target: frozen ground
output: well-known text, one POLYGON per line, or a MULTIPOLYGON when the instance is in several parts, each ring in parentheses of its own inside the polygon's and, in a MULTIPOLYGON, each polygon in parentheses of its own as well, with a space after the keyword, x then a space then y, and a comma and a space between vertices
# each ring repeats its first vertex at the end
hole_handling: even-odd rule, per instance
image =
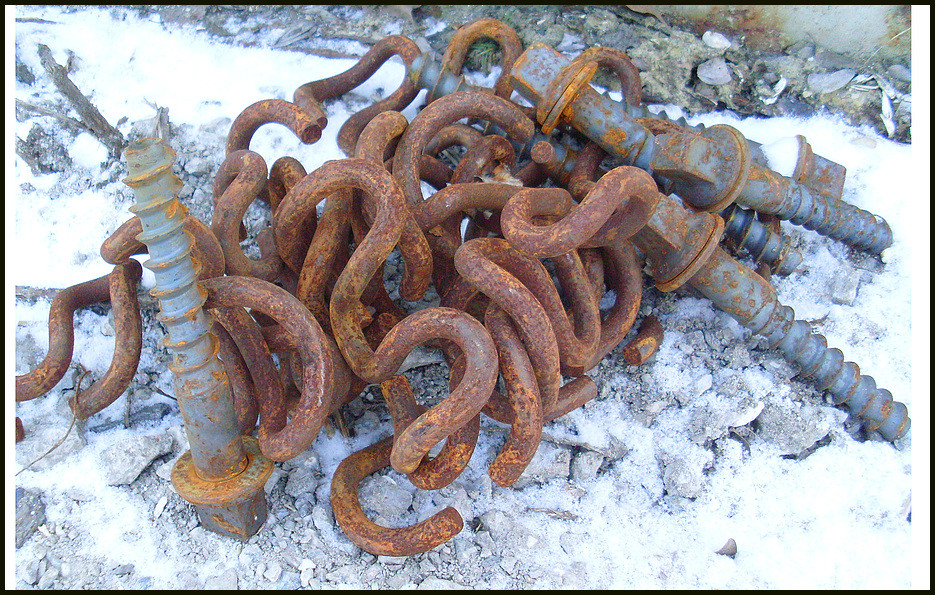
MULTIPOLYGON (((911 410, 913 433, 895 445, 865 437, 782 359, 706 302, 683 293, 661 294, 646 286, 641 313, 659 316, 667 337, 657 355, 641 367, 629 367, 614 352, 592 374, 602 388, 598 399, 550 424, 524 487, 505 489, 492 485, 485 471, 505 435, 496 423, 485 424, 469 469, 452 485, 436 492, 419 491, 392 470, 366 482, 361 497, 371 516, 391 525, 410 524, 451 503, 463 514, 466 529, 446 545, 407 559, 374 558, 350 543, 333 521, 328 497, 332 472, 344 457, 391 432, 385 407, 369 393, 348 407, 356 437, 324 431, 305 455, 278 465, 268 489, 270 521, 248 544, 235 543, 199 528, 193 509, 174 492, 165 473, 182 447, 181 425, 153 306, 144 311, 144 355, 129 394, 72 431, 67 441, 43 461, 22 470, 63 436, 72 420, 65 404, 77 375, 73 370, 46 396, 14 406, 7 398, 7 586, 21 588, 459 588, 902 588, 929 584, 928 270, 929 260, 928 80, 915 80, 914 145, 902 145, 829 117, 738 120, 727 114, 708 114, 691 122, 728 123, 762 144, 803 133, 817 153, 848 167, 844 199, 887 219, 896 239, 879 260, 811 232, 783 224, 806 261, 790 278, 773 278, 780 298, 911 410), (20 548, 13 548, 13 487, 40 494, 46 520, 20 548), (112 460, 141 435, 157 459, 129 484, 113 485, 112 460), (28 438, 14 447, 9 429, 15 414, 23 418, 28 438), (730 538, 737 543, 736 557, 715 554, 730 538)), ((192 26, 164 26, 122 10, 89 9, 67 14, 56 7, 19 7, 13 48, 8 15, 8 119, 13 96, 37 105, 63 102, 40 65, 35 44, 47 44, 60 65, 75 56, 71 79, 125 136, 149 128, 157 106, 168 108, 185 202, 203 221, 210 221, 210 187, 231 119, 255 100, 290 97, 297 85, 346 70, 353 60, 331 60, 268 48, 278 32, 259 30, 257 48, 232 47, 212 41, 192 26), (36 77, 31 85, 11 80, 13 50, 36 77)), ((8 147, 7 206, 7 353, 7 395, 12 394, 13 377, 34 368, 46 353, 49 299, 14 299, 14 287, 61 288, 105 274, 112 268, 97 255, 101 242, 128 217, 133 195, 118 181, 125 173, 121 161, 103 168, 107 152, 91 135, 70 135, 48 117, 32 116, 9 124, 22 140, 39 124, 71 158, 60 172, 36 173, 8 147)), ((333 139, 346 116, 396 87, 404 69, 393 63, 353 93, 357 96, 328 106, 329 125, 319 143, 304 148, 274 127, 263 127, 251 147, 271 161, 292 154, 309 170, 342 156, 333 139)), ((75 316, 75 359, 97 379, 108 367, 115 347, 106 308, 92 308, 75 316)), ((415 381, 438 382, 440 370, 432 366, 408 372, 415 381)), ((927 77, 926 49, 914 59, 918 78, 927 77)), ((412 119, 418 102, 404 112, 412 119)))

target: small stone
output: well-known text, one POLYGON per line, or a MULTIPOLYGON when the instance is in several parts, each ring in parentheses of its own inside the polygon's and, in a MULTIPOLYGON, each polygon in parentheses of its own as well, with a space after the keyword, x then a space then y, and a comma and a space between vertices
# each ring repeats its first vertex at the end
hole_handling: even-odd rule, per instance
POLYGON ((154 436, 133 436, 110 447, 101 453, 102 465, 104 472, 106 485, 127 485, 135 481, 142 471, 151 464, 154 459, 170 452, 172 447, 172 438, 165 434, 154 436))
POLYGON ((813 91, 817 93, 828 93, 836 91, 844 87, 857 73, 854 69, 845 68, 834 72, 826 73, 815 73, 808 75, 807 80, 808 87, 813 91))
POLYGON ((36 583, 36 587, 41 590, 48 589, 60 575, 59 569, 54 566, 50 566, 42 575, 36 583))
POLYGON ((710 31, 706 31, 702 36, 703 43, 709 47, 718 50, 725 50, 731 47, 731 41, 721 33, 710 31))
POLYGON ((16 444, 15 453, 16 462, 23 467, 30 464, 29 471, 45 471, 65 460, 86 446, 87 442, 82 433, 74 427, 57 448, 48 453, 50 445, 58 443, 66 434, 68 428, 56 425, 45 427, 30 428, 24 440, 16 444))
POLYGON ((785 50, 788 55, 796 57, 803 60, 807 60, 815 56, 815 48, 813 45, 803 42, 797 42, 785 50))
POLYGON ((365 509, 369 509, 381 516, 392 518, 406 513, 412 505, 413 497, 412 493, 402 488, 387 476, 378 475, 368 477, 361 485, 359 491, 361 504, 365 509))
POLYGON ((762 411, 765 405, 761 402, 749 396, 745 396, 740 402, 735 409, 728 414, 726 422, 729 427, 736 427, 743 426, 753 421, 762 411))
POLYGON ((277 582, 280 578, 282 574, 283 570, 281 565, 275 561, 271 561, 266 570, 263 574, 264 578, 273 583, 277 582))
POLYGON ((201 585, 196 573, 187 570, 181 572, 178 576, 178 584, 180 589, 187 590, 201 590, 201 585))
POLYGON ((264 485, 264 490, 267 495, 269 495, 273 489, 278 483, 284 474, 283 470, 277 466, 274 466, 269 478, 264 485))
POLYGON ((591 451, 582 451, 575 456, 571 464, 571 478, 577 481, 584 481, 595 478, 598 470, 603 463, 604 457, 599 453, 591 451))
POLYGON ((116 567, 113 572, 114 576, 125 576, 130 574, 134 571, 135 567, 133 564, 123 564, 116 567))
POLYGON ((703 82, 715 86, 727 84, 732 81, 731 72, 724 58, 718 57, 705 61, 698 65, 697 70, 698 78, 703 82))
POLYGON ((733 558, 737 555, 737 546, 736 542, 733 538, 729 538, 725 544, 721 549, 716 552, 716 554, 723 555, 733 558))
POLYGON ((45 511, 45 506, 41 498, 40 494, 17 487, 15 491, 15 547, 19 549, 46 520, 45 511))
POLYGON ((515 526, 513 518, 505 512, 498 510, 490 510, 480 516, 480 521, 489 533, 490 538, 494 540, 498 540, 511 533, 515 526))
POLYGON ((463 585, 456 583, 453 581, 432 577, 428 577, 419 584, 417 588, 419 590, 464 590, 468 588, 463 585))
POLYGON ((25 565, 22 572, 18 576, 21 580, 30 585, 35 585, 38 581, 40 577, 40 559, 30 559, 25 565))
POLYGON ((713 376, 710 374, 704 374, 698 378, 695 382, 693 387, 696 398, 701 396, 703 393, 712 388, 713 384, 713 376))
POLYGON ((381 564, 390 565, 403 565, 408 558, 405 556, 391 556, 381 555, 377 557, 377 562, 381 564))
POLYGON ((817 64, 826 69, 832 69, 851 68, 856 65, 855 60, 845 55, 822 48, 819 48, 814 57, 817 64))
POLYGON ((756 419, 756 429, 759 436, 779 449, 781 455, 796 455, 815 444, 819 440, 828 434, 830 428, 828 422, 818 408, 809 406, 798 407, 794 405, 782 406, 770 403, 766 405, 762 411, 756 419))
POLYGON ((894 64, 887 69, 886 73, 891 77, 902 82, 909 83, 911 82, 911 70, 902 64, 894 64))
POLYGON ((704 480, 700 470, 693 468, 686 460, 679 458, 675 458, 666 464, 663 476, 663 481, 667 493, 687 498, 695 498, 699 496, 703 490, 704 486, 704 480))
POLYGON ((843 305, 853 305, 856 299, 860 282, 860 274, 852 267, 844 264, 836 268, 831 282, 830 291, 831 301, 836 304, 843 305))
POLYGON ((306 494, 313 494, 319 482, 313 469, 305 467, 299 467, 294 469, 289 473, 287 482, 284 490, 286 494, 297 498, 306 494))
POLYGON ((209 578, 205 581, 204 590, 226 590, 230 591, 238 589, 238 578, 236 568, 229 568, 221 574, 217 576, 209 578))
POLYGON ((555 446, 547 442, 542 442, 525 470, 513 485, 516 490, 536 482, 542 483, 557 478, 568 478, 570 471, 571 453, 566 449, 555 446))

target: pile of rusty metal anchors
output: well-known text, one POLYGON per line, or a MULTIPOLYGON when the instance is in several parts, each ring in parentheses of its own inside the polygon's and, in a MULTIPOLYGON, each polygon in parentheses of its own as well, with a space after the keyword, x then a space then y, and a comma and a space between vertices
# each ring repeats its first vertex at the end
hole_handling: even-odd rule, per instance
MULTIPOLYGON (((845 168, 814 154, 803 137, 793 178, 773 172, 759 147, 730 126, 694 127, 651 114, 641 105, 639 72, 618 49, 591 48, 572 61, 540 43, 524 50, 516 32, 497 20, 483 19, 459 28, 440 63, 398 34, 380 41, 345 73, 299 87, 291 101, 266 99, 247 107, 230 126, 226 158, 214 179, 214 216, 209 229, 176 200, 182 182, 171 172, 176 153, 157 138, 135 142, 125 151, 136 214, 105 241, 100 254, 116 268, 110 275, 63 290, 51 304, 49 354, 37 369, 16 379, 16 401, 39 397, 58 383, 72 359, 74 310, 99 301, 112 301, 118 350, 107 374, 69 402, 81 420, 105 408, 126 390, 139 363, 141 324, 135 289, 142 269, 130 256, 148 252, 174 374, 176 394, 191 446, 172 471, 173 484, 210 530, 245 540, 258 531, 268 514, 263 489, 275 461, 287 461, 309 448, 327 418, 372 384, 380 384, 392 421, 393 435, 346 458, 333 474, 331 500, 336 520, 350 540, 370 553, 399 556, 424 552, 454 537, 464 524, 451 506, 412 526, 388 529, 366 518, 356 489, 364 477, 390 465, 423 490, 441 489, 466 469, 479 435, 481 413, 509 427, 509 435, 488 469, 499 486, 511 486, 526 469, 540 442, 543 425, 595 398, 599 389, 587 373, 625 340, 636 320, 642 295, 644 261, 663 293, 688 285, 781 351, 808 378, 861 420, 865 429, 893 442, 909 432, 908 410, 778 301, 768 273, 789 274, 802 259, 778 232, 781 218, 876 254, 893 241, 886 222, 841 200, 845 168), (309 174, 294 157, 281 157, 271 165, 248 147, 256 130, 270 122, 286 126, 305 144, 317 143, 328 120, 321 105, 362 84, 393 56, 402 58, 408 73, 395 93, 348 118, 336 138, 347 159, 329 161, 309 174), (450 369, 449 394, 429 408, 419 404, 400 366, 420 344, 440 349, 450 369), (502 48, 501 76, 492 90, 469 87, 460 73, 468 48, 480 38, 494 39, 502 48), (397 293, 412 305, 434 287, 440 304, 409 312, 391 298, 384 280, 384 263, 396 249, 404 266, 397 293), (269 205, 271 225, 256 235, 260 258, 249 258, 242 248, 245 211, 257 200, 269 205), (624 98, 617 102, 588 84, 599 67, 618 75, 624 98), (425 88, 429 102, 410 123, 400 112, 425 88), (759 275, 724 250, 742 249, 757 261, 759 275), (607 156, 621 164, 605 172, 600 166, 607 156), (514 89, 533 107, 510 101, 514 89), (616 297, 608 309, 599 305, 610 294, 616 297), (454 169, 445 160, 461 154, 454 169)), ((652 355, 663 337, 659 320, 647 315, 634 338, 619 349, 625 362, 638 366, 652 355)))

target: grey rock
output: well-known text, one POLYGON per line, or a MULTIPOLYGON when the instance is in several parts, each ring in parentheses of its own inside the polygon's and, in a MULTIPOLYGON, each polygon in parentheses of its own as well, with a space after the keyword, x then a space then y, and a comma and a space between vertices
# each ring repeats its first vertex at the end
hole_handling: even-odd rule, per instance
POLYGON ((736 427, 743 426, 755 420, 765 407, 764 403, 750 396, 746 396, 726 414, 726 422, 729 427, 736 427))
POLYGON ((29 470, 45 471, 65 460, 86 446, 87 443, 81 432, 73 428, 71 432, 67 432, 66 426, 55 425, 28 429, 26 437, 22 442, 16 444, 15 457, 18 464, 23 466, 30 465, 29 470), (67 436, 57 448, 48 453, 50 446, 59 442, 67 433, 67 436))
POLYGON ((392 479, 386 476, 378 475, 369 477, 362 482, 359 491, 360 501, 365 510, 369 509, 378 515, 391 518, 401 515, 407 512, 412 504, 413 498, 412 493, 396 484, 392 479))
POLYGON ((201 585, 196 573, 187 570, 181 572, 178 576, 178 585, 180 589, 189 590, 201 590, 201 585))
POLYGON ((269 478, 264 485, 264 489, 266 494, 270 494, 273 489, 278 483, 284 474, 283 470, 281 468, 274 466, 269 478))
POLYGON ((833 303, 841 305, 852 305, 856 299, 861 278, 858 271, 846 264, 843 264, 835 270, 830 286, 830 296, 833 303))
POLYGON ((286 494, 296 498, 308 494, 313 494, 319 482, 313 469, 305 467, 299 467, 293 469, 289 474, 287 482, 284 490, 286 494))
POLYGON ((663 479, 664 485, 667 493, 687 498, 694 498, 700 495, 704 488, 705 483, 700 469, 696 469, 685 460, 681 458, 674 458, 665 464, 663 479))
POLYGON ((483 527, 486 528, 489 535, 493 540, 499 540, 510 534, 515 529, 515 523, 512 517, 503 511, 497 510, 490 510, 480 516, 480 520, 483 527))
MULTIPOLYGON (((130 414, 129 419, 129 426, 132 427, 142 423, 161 420, 167 415, 171 413, 172 409, 168 404, 162 403, 156 403, 138 409, 130 414)), ((98 433, 110 430, 117 427, 123 427, 124 423, 123 420, 112 420, 87 429, 93 432, 98 433)))
POLYGON ((604 457, 599 453, 591 451, 582 451, 573 458, 571 465, 571 478, 577 481, 585 481, 596 477, 598 470, 603 463, 604 457))
POLYGON ((184 169, 190 174, 198 176, 208 175, 213 170, 213 165, 206 159, 199 157, 195 157, 188 160, 184 169))
POLYGON ((698 78, 703 82, 715 86, 727 84, 732 80, 730 69, 723 58, 719 57, 705 61, 698 65, 697 72, 698 78))
POLYGON ((855 60, 845 55, 822 48, 818 48, 814 57, 817 64, 822 67, 828 69, 834 69, 851 68, 856 66, 855 60))
POLYGON ((27 136, 24 144, 17 143, 19 149, 28 156, 34 159, 39 171, 44 173, 61 172, 65 171, 71 166, 72 162, 64 145, 53 135, 47 132, 37 124, 34 124, 27 136))
POLYGON ((35 585, 38 581, 40 577, 40 560, 35 558, 30 560, 22 567, 22 571, 17 573, 17 578, 30 585, 35 585))
POLYGON ((815 73, 808 75, 807 82, 809 89, 817 93, 828 93, 836 91, 844 87, 857 73, 852 69, 847 68, 828 73, 815 73))
POLYGON ((713 386, 713 376, 710 374, 704 374, 695 381, 693 388, 695 397, 699 397, 713 386))
POLYGON ((312 516, 313 524, 320 533, 334 531, 334 521, 332 512, 330 506, 327 506, 321 503, 317 503, 312 510, 312 516))
POLYGON ((135 568, 133 564, 123 564, 116 567, 112 573, 116 576, 125 576, 131 574, 135 568))
POLYGON ((702 42, 707 46, 716 50, 725 50, 731 47, 731 41, 721 33, 713 31, 706 31, 702 36, 702 42))
POLYGON ((809 43, 803 42, 797 42, 785 50, 787 54, 805 60, 815 56, 815 47, 809 43))
POLYGON ((154 436, 133 436, 110 447, 101 453, 102 465, 104 469, 106 485, 127 485, 135 481, 142 471, 151 464, 154 459, 171 452, 173 442, 171 437, 165 434, 154 436))
POLYGON ((50 566, 37 581, 36 586, 38 589, 42 590, 50 588, 56 580, 60 577, 60 570, 54 566, 50 566))
POLYGON ((281 579, 277 582, 276 588, 280 590, 296 590, 301 588, 301 579, 299 573, 291 571, 283 571, 281 579))
POLYGON ((713 408, 700 406, 693 409, 687 428, 691 439, 695 443, 701 445, 705 443, 709 440, 713 440, 721 437, 726 433, 728 426, 724 414, 720 411, 713 408))
POLYGON ((236 568, 230 568, 220 574, 220 575, 206 579, 204 589, 207 590, 238 590, 238 578, 236 568))
POLYGON ((756 419, 756 431, 760 437, 777 447, 781 454, 795 455, 800 453, 828 434, 830 427, 819 408, 811 406, 798 407, 794 405, 782 406, 768 403, 756 419))
POLYGON ((25 374, 37 367, 44 357, 44 352, 40 351, 35 339, 31 334, 26 334, 21 337, 17 337, 15 348, 15 368, 18 374, 25 374))
POLYGON ((886 70, 887 75, 899 81, 907 83, 911 83, 911 70, 902 64, 894 64, 886 70))
POLYGON ((453 581, 432 577, 428 577, 419 584, 417 588, 419 590, 465 590, 469 588, 453 581))
POLYGON ((392 565, 401 565, 405 563, 408 557, 404 556, 391 556, 381 555, 377 557, 377 561, 379 564, 392 565))
POLYGON ((40 494, 17 486, 15 493, 15 547, 19 549, 46 520, 45 507, 40 494))
POLYGON ((338 584, 344 586, 352 586, 359 583, 358 576, 359 570, 356 566, 350 565, 337 568, 325 575, 325 579, 329 582, 338 584))
POLYGON ((271 561, 263 574, 264 578, 273 583, 277 582, 281 578, 283 570, 281 565, 275 561, 271 561))
POLYGON ((545 482, 557 478, 569 478, 570 464, 571 453, 566 449, 555 446, 547 442, 542 442, 527 467, 514 484, 514 488, 518 489, 537 482, 545 482))

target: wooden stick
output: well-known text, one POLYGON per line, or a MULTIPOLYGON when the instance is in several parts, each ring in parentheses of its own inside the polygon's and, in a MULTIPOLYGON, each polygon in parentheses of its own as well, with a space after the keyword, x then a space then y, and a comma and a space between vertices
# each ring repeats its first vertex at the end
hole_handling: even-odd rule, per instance
POLYGON ((55 61, 48 46, 39 43, 37 46, 41 64, 47 72, 55 85, 77 111, 81 119, 95 136, 109 149, 112 158, 119 159, 122 151, 127 144, 120 131, 110 125, 99 111, 77 87, 69 78, 66 69, 55 61))

